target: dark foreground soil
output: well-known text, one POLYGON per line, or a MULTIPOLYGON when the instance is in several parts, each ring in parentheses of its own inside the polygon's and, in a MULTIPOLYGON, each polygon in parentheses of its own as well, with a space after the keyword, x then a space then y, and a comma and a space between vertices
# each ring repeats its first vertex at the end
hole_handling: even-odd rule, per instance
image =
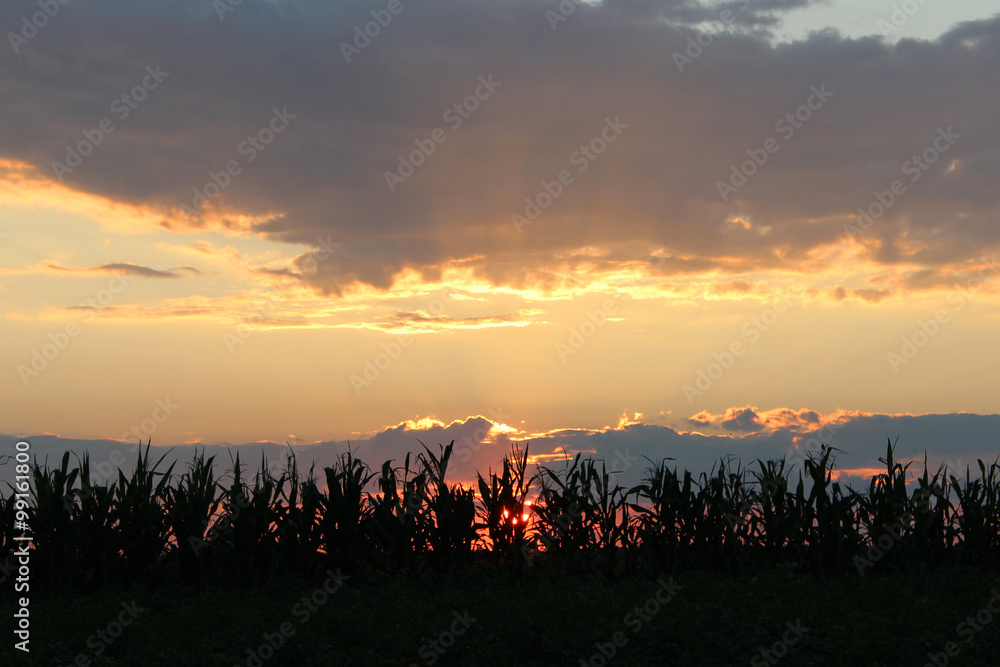
POLYGON ((701 572, 661 577, 606 578, 528 575, 514 581, 469 574, 446 578, 369 577, 327 582, 325 588, 302 582, 274 582, 257 589, 233 591, 210 586, 205 590, 104 590, 89 596, 32 597, 30 605, 30 654, 14 649, 13 600, 6 591, 2 611, 5 629, 0 665, 109 666, 325 667, 347 665, 611 666, 660 665, 692 666, 847 665, 854 667, 948 665, 1000 666, 1000 577, 980 573, 940 572, 926 577, 900 576, 818 578, 776 574, 729 576, 701 572))

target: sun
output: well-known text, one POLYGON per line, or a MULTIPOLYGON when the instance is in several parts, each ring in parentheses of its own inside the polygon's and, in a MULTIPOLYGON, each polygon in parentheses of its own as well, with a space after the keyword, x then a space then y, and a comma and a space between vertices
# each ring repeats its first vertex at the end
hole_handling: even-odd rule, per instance
POLYGON ((507 524, 514 526, 520 525, 525 526, 530 522, 530 516, 532 501, 527 500, 519 507, 514 506, 509 508, 504 508, 502 514, 501 526, 507 524))

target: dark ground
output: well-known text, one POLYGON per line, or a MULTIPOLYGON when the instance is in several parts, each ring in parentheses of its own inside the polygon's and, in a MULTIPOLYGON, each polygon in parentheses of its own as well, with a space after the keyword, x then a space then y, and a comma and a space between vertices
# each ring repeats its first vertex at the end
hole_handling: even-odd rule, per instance
MULTIPOLYGON (((930 664, 928 653, 937 653, 938 664, 1000 667, 1000 613, 985 611, 1000 585, 1000 577, 980 573, 940 572, 926 577, 900 576, 813 578, 779 574, 729 576, 710 573, 686 573, 672 579, 679 587, 666 604, 655 600, 670 598, 669 577, 608 579, 588 577, 530 575, 514 582, 471 573, 442 580, 399 577, 352 578, 325 598, 314 585, 286 581, 251 590, 228 591, 213 587, 203 592, 177 590, 103 590, 91 596, 31 597, 31 654, 13 650, 11 593, 6 590, 2 611, 6 638, 0 650, 1 665, 82 665, 218 667, 380 665, 566 665, 673 665, 684 666, 845 665, 863 667, 930 664), (269 656, 265 633, 279 647, 268 660, 257 660, 249 651, 269 656), (118 620, 127 621, 118 638, 105 643, 99 632, 119 634, 118 620), (315 593, 312 611, 302 600, 315 593), (957 657, 946 657, 946 648, 959 649, 957 657), (782 658, 760 653, 767 646, 782 658), (614 656, 604 662, 600 647, 614 656)), ((1000 612, 1000 594, 991 604, 1000 612)))

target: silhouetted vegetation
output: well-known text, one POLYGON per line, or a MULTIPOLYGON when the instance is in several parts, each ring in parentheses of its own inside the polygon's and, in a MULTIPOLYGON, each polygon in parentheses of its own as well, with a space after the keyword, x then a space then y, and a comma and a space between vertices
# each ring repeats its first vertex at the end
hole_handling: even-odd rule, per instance
MULTIPOLYGON (((199 454, 181 475, 151 459, 149 444, 139 455, 133 471, 103 485, 93 482, 86 454, 71 469, 69 452, 55 468, 34 462, 29 521, 34 538, 32 588, 92 590, 110 582, 140 582, 154 587, 166 581, 203 586, 209 578, 233 586, 253 585, 282 574, 315 579, 332 567, 351 573, 481 570, 514 574, 526 571, 637 573, 696 570, 757 571, 778 568, 818 574, 900 572, 921 572, 946 565, 994 570, 1000 566, 1000 462, 978 462, 979 475, 957 477, 943 467, 907 482, 908 466, 895 461, 891 443, 881 461, 886 467, 860 492, 835 481, 834 449, 826 446, 810 454, 800 469, 786 468, 786 460, 757 461, 748 469, 723 460, 713 471, 696 475, 669 467, 669 459, 650 463, 642 483, 630 489, 619 485, 604 461, 577 456, 560 467, 540 466, 529 476, 528 447, 514 448, 497 469, 479 475, 476 490, 445 481, 454 443, 373 469, 347 452, 317 478, 314 466, 303 477, 293 454, 279 472, 263 461, 249 481, 237 454, 228 474, 215 478, 215 460, 199 454)), ((0 501, 4 521, 0 560, 12 556, 13 491, 0 501)))

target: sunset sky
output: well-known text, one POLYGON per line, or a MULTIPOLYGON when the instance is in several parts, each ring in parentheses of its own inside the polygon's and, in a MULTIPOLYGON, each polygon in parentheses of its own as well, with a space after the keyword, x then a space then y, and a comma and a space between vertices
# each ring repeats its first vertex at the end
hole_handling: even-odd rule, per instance
POLYGON ((469 471, 495 464, 512 443, 528 441, 541 462, 564 451, 672 457, 695 470, 731 453, 748 459, 804 450, 810 438, 842 448, 841 468, 875 467, 888 439, 899 439, 901 455, 964 464, 1000 452, 997 380, 1000 358, 1000 16, 994 1, 741 0, 719 4, 676 0, 476 0, 272 0, 76 1, 42 14, 37 3, 16 0, 0 7, 0 369, 0 445, 31 439, 37 451, 128 451, 139 435, 157 446, 288 443, 323 463, 349 443, 372 465, 427 444, 465 442, 469 471))

